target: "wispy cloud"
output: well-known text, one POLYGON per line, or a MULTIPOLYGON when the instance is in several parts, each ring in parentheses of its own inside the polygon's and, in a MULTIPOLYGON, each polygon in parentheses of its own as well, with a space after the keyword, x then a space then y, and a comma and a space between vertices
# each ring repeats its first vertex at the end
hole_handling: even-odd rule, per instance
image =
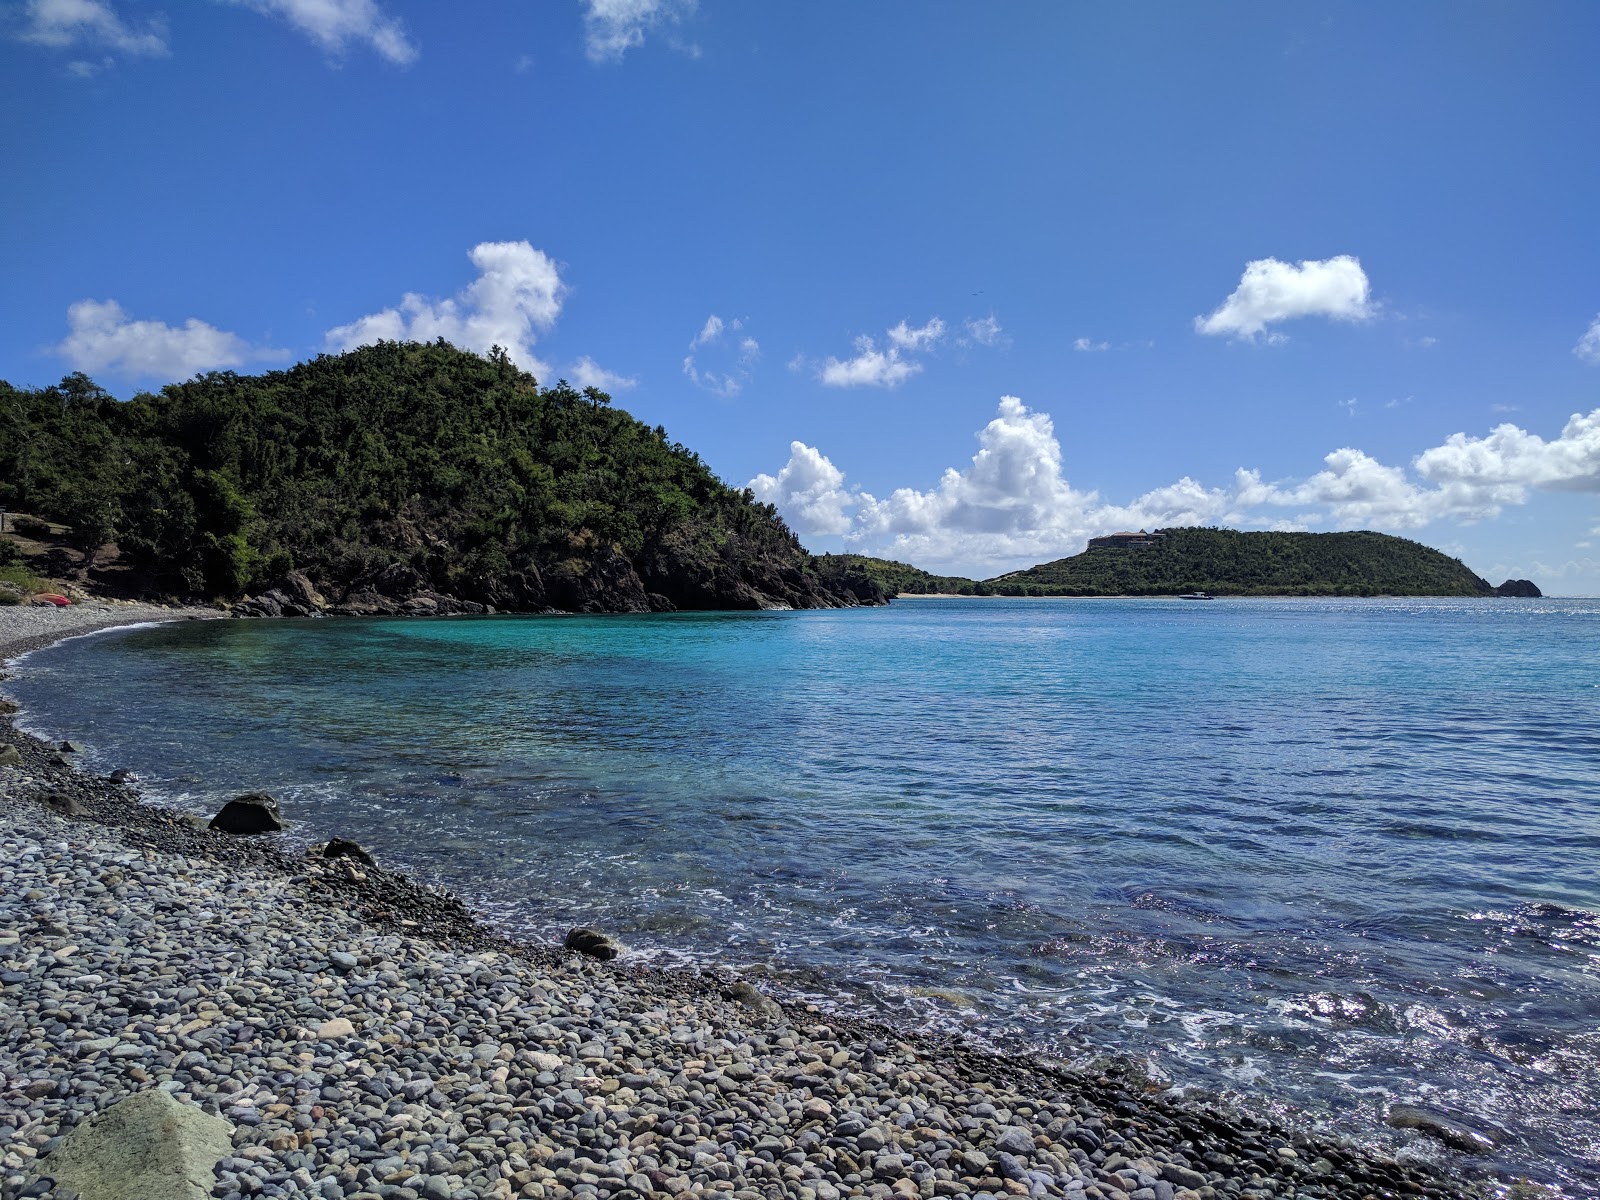
POLYGON ((177 327, 153 320, 133 320, 115 300, 100 301, 87 299, 72 304, 68 310, 69 335, 54 348, 76 369, 87 372, 109 371, 137 378, 169 382, 186 379, 201 371, 238 367, 251 362, 281 361, 289 357, 288 351, 253 345, 239 336, 192 317, 177 327))
MULTIPOLYGON (((642 46, 650 34, 677 26, 697 9, 696 0, 582 0, 584 9, 585 47, 588 58, 595 63, 619 62, 629 50, 642 46)), ((678 45, 687 53, 698 57, 698 46, 678 45)))
POLYGON ((1582 360, 1592 364, 1600 365, 1600 314, 1597 314, 1594 320, 1573 348, 1573 353, 1582 360))
POLYGON ((636 387, 638 381, 636 377, 626 376, 605 369, 589 356, 584 356, 575 361, 569 369, 571 381, 581 389, 593 387, 608 393, 630 390, 636 387))
MULTIPOLYGON (((161 57, 170 54, 165 17, 155 15, 138 24, 125 21, 109 0, 28 0, 21 9, 22 24, 15 36, 23 42, 51 49, 89 51, 138 57, 161 57)), ((92 75, 115 60, 108 56, 95 63, 80 59, 68 65, 70 71, 81 76, 92 75)))
MULTIPOLYGON (((1374 314, 1368 279, 1356 257, 1343 255, 1325 260, 1305 260, 1296 265, 1269 258, 1249 262, 1236 289, 1208 316, 1194 318, 1195 329, 1202 334, 1254 340, 1277 323, 1312 316, 1322 316, 1341 321, 1364 321, 1374 314)), ((1282 341, 1285 335, 1275 331, 1267 335, 1267 341, 1282 341)))
POLYGON ((697 387, 725 398, 736 397, 752 379, 762 351, 757 340, 747 332, 745 319, 736 318, 726 321, 717 314, 711 314, 689 344, 690 353, 682 361, 682 371, 697 387), (703 361, 709 352, 712 360, 709 366, 703 361))
POLYGON ((1074 351, 1085 353, 1096 353, 1107 352, 1111 350, 1111 344, 1106 340, 1095 341, 1087 337, 1080 337, 1074 340, 1073 347, 1074 351))
POLYGON ((415 61, 420 53, 399 19, 389 14, 374 0, 226 0, 234 5, 282 19, 331 55, 342 56, 351 45, 364 45, 391 63, 404 66, 415 61))

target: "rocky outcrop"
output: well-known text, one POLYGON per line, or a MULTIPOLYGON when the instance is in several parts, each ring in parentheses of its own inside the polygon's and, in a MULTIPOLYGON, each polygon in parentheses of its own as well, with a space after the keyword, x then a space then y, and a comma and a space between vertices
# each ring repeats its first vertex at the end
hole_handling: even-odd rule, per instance
POLYGON ((83 1200, 204 1200, 213 1193, 216 1163, 232 1153, 233 1127, 228 1121, 178 1099, 162 1088, 151 1088, 124 1099, 71 1130, 40 1164, 40 1174, 54 1177, 57 1192, 71 1187, 83 1200))
POLYGON ((1541 590, 1529 580, 1523 579, 1518 580, 1508 579, 1498 587, 1493 589, 1495 596, 1525 598, 1539 598, 1543 596, 1541 590))
POLYGON ((368 866, 375 865, 373 856, 358 843, 352 840, 340 837, 333 837, 321 847, 321 854, 324 859, 352 858, 368 866))
POLYGON ((232 615, 239 617, 321 617, 326 601, 304 573, 291 572, 263 593, 243 600, 233 606, 232 615))
POLYGON ((209 828, 215 831, 238 835, 249 835, 280 831, 285 827, 278 803, 270 794, 262 792, 243 795, 231 800, 209 821, 209 828))

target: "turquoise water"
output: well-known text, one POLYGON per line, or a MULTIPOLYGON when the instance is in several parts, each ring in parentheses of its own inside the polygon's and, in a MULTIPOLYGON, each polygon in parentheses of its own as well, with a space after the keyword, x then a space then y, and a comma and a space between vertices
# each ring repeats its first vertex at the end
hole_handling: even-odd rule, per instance
POLYGON ((307 841, 339 832, 468 897, 514 931, 553 938, 575 923, 597 924, 657 960, 753 965, 820 999, 1079 1057, 1105 1050, 1135 1056, 1169 1086, 1238 1097, 1361 1139, 1404 1142, 1380 1125, 1389 1101, 1421 1102, 1466 1116, 1505 1141, 1497 1166, 1592 1189, 1600 1136, 1600 601, 928 601, 857 611, 666 616, 212 623, 156 627, 66 643, 32 657, 6 689, 25 702, 31 729, 88 742, 95 767, 133 767, 157 795, 203 812, 244 789, 273 790, 307 841))

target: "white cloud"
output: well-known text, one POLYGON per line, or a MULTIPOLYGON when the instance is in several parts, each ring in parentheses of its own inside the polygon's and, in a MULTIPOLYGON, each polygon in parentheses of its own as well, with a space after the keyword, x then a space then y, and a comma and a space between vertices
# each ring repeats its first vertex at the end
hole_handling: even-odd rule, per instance
MULTIPOLYGON (((700 332, 691 340, 690 349, 692 350, 719 340, 725 328, 725 322, 715 313, 709 315, 700 332)), ((736 328, 739 323, 735 321, 736 328)))
POLYGON ((1593 364, 1600 365, 1600 314, 1597 314, 1594 320, 1584 334, 1573 348, 1573 353, 1586 362, 1593 364))
POLYGON ((711 346, 716 365, 709 368, 697 363, 696 353, 691 353, 682 360, 683 372, 696 386, 726 398, 736 396, 753 377, 755 367, 761 356, 760 346, 755 338, 747 334, 738 337, 745 329, 744 319, 736 318, 726 322, 716 314, 711 314, 689 344, 691 352, 700 352, 711 346), (733 334, 725 346, 724 332, 733 334))
MULTIPOLYGON (((138 28, 125 22, 108 0, 28 0, 23 9, 25 24, 17 36, 22 41, 54 49, 84 48, 113 51, 132 56, 159 57, 169 54, 164 17, 153 17, 138 28)), ((71 63, 74 74, 93 74, 99 67, 87 62, 71 63)))
POLYGON ((936 315, 921 327, 911 328, 904 319, 888 331, 887 335, 892 346, 903 352, 912 353, 924 352, 943 339, 946 331, 945 323, 936 315))
POLYGON ((848 485, 844 475, 819 450, 794 442, 789 463, 777 476, 760 476, 750 485, 805 533, 838 534, 854 549, 969 574, 986 575, 1080 552, 1089 537, 1115 530, 1201 524, 1288 530, 1308 528, 1410 530, 1441 520, 1470 522, 1494 517, 1506 506, 1524 503, 1533 489, 1600 492, 1600 409, 1571 417, 1558 438, 1547 440, 1509 424, 1479 439, 1457 434, 1416 456, 1409 468, 1383 463, 1358 448, 1344 447, 1325 456, 1322 469, 1299 481, 1266 482, 1256 470, 1239 469, 1228 487, 1208 487, 1187 476, 1119 505, 1073 487, 1066 477, 1062 451, 1050 416, 1003 396, 996 417, 978 434, 980 448, 965 469, 949 468, 928 491, 901 487, 882 499, 848 485))
POLYGON ((831 357, 825 360, 819 371, 819 379, 825 386, 842 387, 868 386, 890 388, 896 387, 923 369, 921 362, 902 360, 899 347, 891 346, 886 350, 879 350, 873 338, 862 335, 855 342, 856 355, 844 361, 831 357))
POLYGON ((887 345, 881 350, 873 337, 863 335, 854 340, 855 356, 844 360, 829 356, 817 369, 818 378, 825 386, 895 388, 924 369, 921 362, 904 356, 910 354, 925 353, 943 339, 946 329, 944 321, 936 316, 920 327, 911 327, 904 319, 887 332, 887 345))
MULTIPOLYGON (((1194 318, 1195 329, 1201 333, 1253 340, 1275 323, 1310 316, 1321 316, 1344 321, 1362 321, 1374 315, 1368 279, 1356 257, 1343 255, 1324 260, 1307 260, 1295 265, 1270 258, 1249 262, 1235 291, 1210 316, 1194 318)), ((1282 340, 1282 334, 1272 333, 1267 340, 1282 340)))
MULTIPOLYGON (((642 46, 650 33, 679 23, 697 9, 696 0, 583 0, 586 54, 595 63, 620 61, 629 50, 642 46)), ((689 53, 698 56, 698 47, 687 47, 689 53)))
POLYGON ((816 534, 842 534, 850 528, 851 519, 845 510, 855 505, 856 500, 844 486, 844 474, 816 449, 798 440, 791 442, 789 460, 777 475, 759 474, 748 485, 759 501, 775 504, 798 531, 816 534))
POLYGON ((588 356, 581 356, 569 369, 571 380, 579 389, 594 387, 609 393, 630 390, 637 386, 637 378, 618 374, 605 369, 588 356))
POLYGON ((996 346, 1009 342, 998 320, 992 314, 982 318, 969 319, 964 323, 968 338, 973 341, 985 346, 996 346))
POLYGON ((338 352, 382 340, 430 341, 441 337, 461 348, 483 353, 500 344, 517 364, 545 381, 553 372, 532 352, 537 334, 547 331, 558 318, 567 289, 554 261, 525 241, 483 242, 474 247, 468 255, 480 273, 477 279, 455 297, 436 301, 415 293, 406 293, 398 307, 387 308, 328 331, 325 338, 328 349, 338 352))
POLYGON ((1111 347, 1110 343, 1104 340, 1096 342, 1086 337, 1078 337, 1073 344, 1073 349, 1078 352, 1092 353, 1109 351, 1111 347))
POLYGON ((409 38, 401 21, 385 12, 375 0, 227 0, 233 4, 284 20, 331 55, 342 55, 349 44, 364 44, 385 59, 398 65, 408 65, 418 58, 418 48, 409 38))
POLYGON ((286 351, 254 346, 232 332, 223 331, 192 317, 176 328, 158 321, 132 320, 116 301, 85 300, 72 304, 68 309, 69 336, 54 348, 77 369, 86 372, 111 371, 140 378, 152 378, 167 382, 186 379, 201 371, 242 366, 245 362, 280 360, 289 356, 286 351))

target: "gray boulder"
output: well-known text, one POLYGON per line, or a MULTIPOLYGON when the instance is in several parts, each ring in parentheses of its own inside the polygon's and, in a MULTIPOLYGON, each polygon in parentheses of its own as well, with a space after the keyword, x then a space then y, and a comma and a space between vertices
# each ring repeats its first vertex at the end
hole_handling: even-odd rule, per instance
POLYGON ((74 1128, 39 1165, 40 1174, 54 1177, 58 1189, 71 1188, 84 1200, 205 1200, 213 1191, 216 1162, 232 1153, 233 1125, 157 1087, 132 1095, 74 1128))
POLYGON ((209 829, 231 834, 245 835, 281 831, 284 827, 277 800, 266 792, 242 795, 230 801, 210 820, 209 829))
POLYGON ((0 746, 0 766, 20 766, 22 762, 22 757, 19 751, 14 745, 0 746))
POLYGON ((75 797, 66 792, 51 792, 43 795, 40 799, 40 805, 60 815, 70 817, 78 817, 84 815, 85 810, 75 797))
POLYGON ((723 992, 725 998, 750 1009, 763 1020, 775 1022, 781 1020, 784 1014, 780 1006, 748 982, 741 980, 733 984, 723 992))
POLYGON ((565 948, 605 961, 617 958, 622 951, 622 946, 607 935, 595 929, 584 927, 576 927, 568 931, 564 944, 565 948))

